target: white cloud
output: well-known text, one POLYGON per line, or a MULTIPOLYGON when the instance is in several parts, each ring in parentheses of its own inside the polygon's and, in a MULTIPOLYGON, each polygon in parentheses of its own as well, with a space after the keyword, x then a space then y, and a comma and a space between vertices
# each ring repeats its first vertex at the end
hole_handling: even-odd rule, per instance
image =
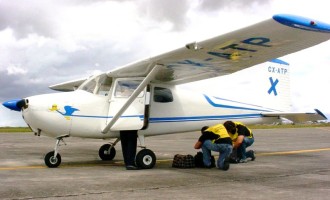
MULTIPOLYGON (((113 1, 101 0, 96 1, 84 0, 65 1, 61 0, 45 0, 41 2, 36 0, 24 1, 13 0, 0 2, 0 84, 4 87, 0 91, 0 101, 49 92, 47 86, 57 83, 83 77, 95 72, 106 71, 122 65, 180 47, 188 43, 205 39, 247 26, 270 17, 277 13, 287 13, 296 14, 318 19, 326 22, 330 20, 327 2, 322 0, 252 0, 247 3, 245 0, 236 1, 226 0, 210 0, 206 1, 194 0, 177 1, 173 0, 138 0, 113 1), (25 83, 33 84, 33 87, 26 88, 25 83)), ((295 109, 303 109, 309 107, 318 107, 326 112, 330 113, 327 103, 329 99, 320 88, 328 87, 329 83, 327 75, 330 68, 330 58, 328 54, 330 47, 330 41, 314 48, 284 57, 293 66, 292 77, 293 99, 296 105, 295 109), (315 98, 321 94, 323 98, 315 98)), ((11 124, 13 115, 8 115, 0 108, 0 116, 8 116, 5 121, 11 124)))
POLYGON ((7 67, 7 74, 10 75, 23 75, 27 73, 27 70, 17 66, 11 66, 7 67))

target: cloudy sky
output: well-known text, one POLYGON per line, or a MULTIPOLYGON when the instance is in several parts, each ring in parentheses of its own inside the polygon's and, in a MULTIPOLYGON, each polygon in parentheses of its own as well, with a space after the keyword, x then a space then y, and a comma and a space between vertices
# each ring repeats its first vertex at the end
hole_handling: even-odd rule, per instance
MULTIPOLYGON (((330 15, 326 1, 321 0, 213 0, 67 0, 0 0, 0 102, 12 99, 53 92, 47 86, 65 81, 88 76, 99 71, 107 71, 136 60, 156 55, 165 51, 178 48, 190 42, 203 40, 227 32, 270 18, 273 14, 284 13, 295 14, 317 19, 330 23, 330 15)), ((293 109, 297 111, 303 111, 318 108, 326 114, 330 114, 328 88, 330 84, 330 41, 283 58, 294 67, 291 72, 293 109)), ((0 105, 0 126, 26 126, 19 113, 8 110, 0 105)))

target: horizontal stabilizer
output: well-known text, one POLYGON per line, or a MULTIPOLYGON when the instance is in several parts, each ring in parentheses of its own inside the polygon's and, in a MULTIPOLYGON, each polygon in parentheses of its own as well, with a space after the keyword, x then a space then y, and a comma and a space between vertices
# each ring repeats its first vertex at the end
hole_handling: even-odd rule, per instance
POLYGON ((77 89, 86 79, 87 81, 87 78, 81 78, 83 79, 78 79, 74 80, 61 83, 49 86, 49 88, 53 90, 66 92, 69 91, 73 91, 77 89))
POLYGON ((277 112, 262 113, 260 114, 264 117, 273 117, 284 118, 289 120, 295 123, 299 123, 311 121, 313 122, 321 120, 327 120, 327 118, 322 112, 317 109, 315 109, 315 113, 296 113, 292 112, 288 113, 284 112, 275 113, 277 112))

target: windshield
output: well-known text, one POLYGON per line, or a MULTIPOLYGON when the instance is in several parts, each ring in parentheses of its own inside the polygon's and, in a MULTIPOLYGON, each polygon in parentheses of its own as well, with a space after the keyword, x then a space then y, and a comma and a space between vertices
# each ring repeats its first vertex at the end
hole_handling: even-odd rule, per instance
POLYGON ((108 95, 111 88, 112 82, 112 78, 107 76, 105 73, 100 75, 94 76, 92 77, 82 84, 78 89, 82 90, 95 94, 106 96, 108 95))

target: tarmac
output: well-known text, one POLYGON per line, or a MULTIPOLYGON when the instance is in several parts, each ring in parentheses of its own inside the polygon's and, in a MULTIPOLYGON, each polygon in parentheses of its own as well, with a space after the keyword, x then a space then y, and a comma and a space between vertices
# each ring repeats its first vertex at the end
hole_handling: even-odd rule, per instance
MULTIPOLYGON (((73 138, 65 139, 66 145, 60 146, 60 153, 62 157, 62 164, 57 168, 48 168, 44 165, 43 156, 54 149, 55 139, 42 136, 35 136, 31 133, 0 133, 0 199, 103 199, 202 199, 300 199, 329 199, 330 195, 330 127, 321 127, 319 128, 261 129, 254 130, 255 142, 250 149, 256 150, 256 160, 239 164, 231 164, 229 171, 223 171, 216 168, 208 169, 195 168, 185 169, 171 168, 172 160, 175 154, 188 154, 195 155, 197 151, 193 147, 200 133, 192 132, 152 137, 146 138, 145 143, 149 149, 153 150, 157 157, 157 163, 153 169, 143 170, 126 170, 123 164, 120 143, 116 145, 117 155, 113 161, 101 161, 97 154, 101 145, 108 142, 100 140, 73 138)), ((213 155, 218 156, 214 151, 213 155)))

